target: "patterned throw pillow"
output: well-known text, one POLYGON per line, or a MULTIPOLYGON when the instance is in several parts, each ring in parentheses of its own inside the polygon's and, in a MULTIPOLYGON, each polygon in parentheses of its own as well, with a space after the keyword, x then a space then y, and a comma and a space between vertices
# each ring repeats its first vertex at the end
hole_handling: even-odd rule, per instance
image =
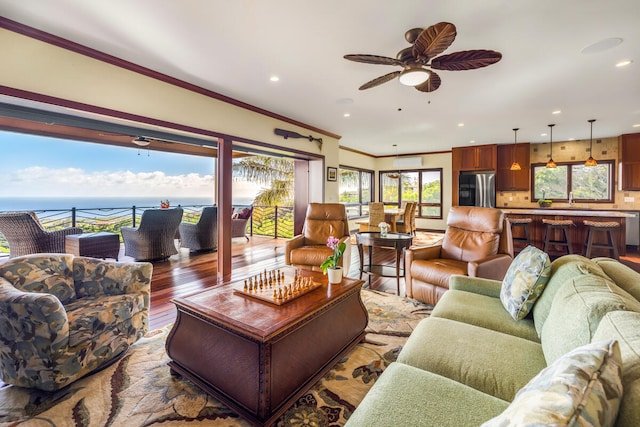
POLYGON ((621 380, 621 357, 618 342, 614 340, 593 343, 580 347, 566 354, 544 369, 517 393, 513 401, 502 414, 484 423, 481 427, 514 426, 540 426, 544 425, 563 426, 611 426, 615 423, 623 390, 621 380))
POLYGON ((507 271, 502 283, 500 297, 501 301, 505 308, 515 320, 521 320, 530 312, 535 302, 541 294, 545 286, 548 281, 551 267, 549 256, 544 252, 532 246, 528 246, 515 257, 507 271))

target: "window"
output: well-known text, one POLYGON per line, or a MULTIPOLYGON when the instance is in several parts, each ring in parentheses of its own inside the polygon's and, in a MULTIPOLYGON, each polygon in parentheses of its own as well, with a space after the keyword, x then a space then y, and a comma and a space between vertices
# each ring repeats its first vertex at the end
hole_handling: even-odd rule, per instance
POLYGON ((442 219, 442 169, 426 169, 424 170, 408 170, 399 172, 395 171, 381 171, 379 176, 380 182, 380 200, 386 205, 395 206, 399 206, 404 202, 418 202, 417 216, 427 218, 442 219))
POLYGON ((339 202, 344 203, 346 207, 348 217, 355 217, 368 215, 368 204, 373 201, 373 171, 369 171, 360 169, 341 166, 338 171, 339 189, 339 202))
POLYGON ((556 169, 547 169, 544 164, 533 165, 534 177, 532 200, 547 199, 558 201, 568 201, 571 194, 573 201, 584 202, 604 202, 613 203, 613 189, 614 181, 613 177, 614 165, 614 160, 600 161, 596 167, 587 167, 581 162, 559 164, 556 169))

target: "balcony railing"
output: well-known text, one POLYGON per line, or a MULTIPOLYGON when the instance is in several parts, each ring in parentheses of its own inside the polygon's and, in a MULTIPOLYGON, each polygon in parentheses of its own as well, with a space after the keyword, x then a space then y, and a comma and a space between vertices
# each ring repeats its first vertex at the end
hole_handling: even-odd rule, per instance
MULTIPOLYGON (((129 207, 101 208, 88 208, 78 209, 74 207, 67 209, 50 209, 34 210, 42 226, 48 230, 53 230, 71 227, 80 227, 85 232, 107 231, 119 234, 123 226, 137 226, 145 209, 158 209, 149 205, 145 207, 131 206, 129 207)), ((254 206, 253 213, 247 227, 247 234, 254 235, 287 238, 293 237, 293 207, 285 206, 254 206)), ((206 205, 179 205, 184 211, 182 221, 194 223, 198 221, 202 210, 206 205)), ((8 256, 9 252, 8 242, 0 232, 0 256, 8 256)), ((241 204, 236 207, 243 207, 241 204)))

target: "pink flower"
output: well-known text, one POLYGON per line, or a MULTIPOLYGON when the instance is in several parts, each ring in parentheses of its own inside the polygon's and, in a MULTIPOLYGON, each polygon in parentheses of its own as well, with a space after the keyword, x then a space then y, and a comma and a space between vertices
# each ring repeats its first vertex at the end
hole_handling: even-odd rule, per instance
POLYGON ((327 246, 333 250, 335 250, 340 240, 332 236, 330 236, 327 241, 327 246))

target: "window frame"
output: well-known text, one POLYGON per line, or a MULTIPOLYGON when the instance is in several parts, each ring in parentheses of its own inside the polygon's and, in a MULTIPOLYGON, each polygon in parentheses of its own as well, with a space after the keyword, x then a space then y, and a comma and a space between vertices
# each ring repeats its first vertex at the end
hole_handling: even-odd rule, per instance
POLYGON ((402 176, 406 173, 418 173, 418 198, 416 211, 416 215, 418 218, 431 219, 443 219, 443 194, 444 190, 443 175, 443 168, 426 168, 424 169, 413 169, 401 170, 399 171, 394 169, 390 170, 382 170, 378 171, 378 199, 386 205, 384 206, 401 206, 402 202, 402 176), (439 203, 427 203, 422 201, 422 178, 424 172, 437 172, 440 177, 440 199, 439 203), (382 193, 383 189, 382 183, 383 175, 390 173, 398 173, 401 175, 398 179, 398 202, 384 202, 382 193), (440 216, 422 216, 422 207, 438 207, 440 212, 440 216))
MULTIPOLYGON (((375 187, 375 172, 371 170, 349 166, 339 165, 338 172, 338 186, 340 179, 340 171, 345 170, 354 171, 359 173, 358 186, 358 196, 359 202, 353 203, 339 202, 345 205, 345 207, 352 207, 357 206, 359 214, 355 215, 348 215, 348 219, 364 217, 368 215, 368 205, 369 203, 374 201, 375 187), (369 175, 369 179, 372 187, 369 190, 369 196, 370 200, 363 200, 363 175, 369 175), (363 210, 365 206, 367 209, 363 210)), ((338 199, 340 196, 340 187, 338 190, 338 199)))
MULTIPOLYGON (((611 159, 597 161, 599 165, 605 164, 609 165, 608 183, 609 191, 609 199, 583 199, 573 198, 573 202, 584 203, 597 203, 608 204, 615 203, 615 167, 616 161, 611 159)), ((580 165, 584 165, 584 161, 574 161, 572 162, 557 162, 557 166, 567 166, 567 186, 566 190, 567 198, 552 198, 546 197, 546 199, 556 202, 569 202, 569 194, 571 194, 573 185, 573 166, 580 165)), ((530 200, 533 202, 537 201, 535 194, 536 194, 535 180, 536 174, 536 168, 545 167, 546 163, 531 163, 531 183, 530 200)))

